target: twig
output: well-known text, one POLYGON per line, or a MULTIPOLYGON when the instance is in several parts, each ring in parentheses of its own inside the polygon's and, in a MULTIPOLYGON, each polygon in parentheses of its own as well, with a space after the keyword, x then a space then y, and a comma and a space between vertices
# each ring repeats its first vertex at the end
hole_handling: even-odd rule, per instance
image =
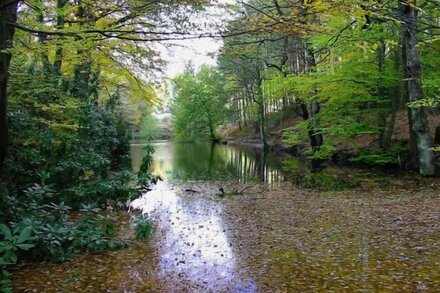
POLYGON ((200 193, 201 192, 193 189, 188 188, 188 189, 183 190, 186 192, 200 193))
POLYGON ((239 194, 243 194, 243 192, 247 189, 249 189, 253 187, 254 186, 245 186, 242 190, 237 193, 239 194))

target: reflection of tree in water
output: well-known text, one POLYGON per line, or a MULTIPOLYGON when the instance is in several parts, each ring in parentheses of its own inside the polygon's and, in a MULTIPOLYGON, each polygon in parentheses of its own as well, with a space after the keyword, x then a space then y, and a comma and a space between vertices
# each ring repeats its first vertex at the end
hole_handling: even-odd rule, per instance
POLYGON ((280 170, 281 166, 280 161, 274 153, 266 152, 259 149, 255 149, 236 147, 231 153, 229 164, 238 173, 237 176, 241 179, 239 180, 245 182, 255 181, 266 182, 270 184, 282 181, 284 178, 280 170))
POLYGON ((313 161, 302 160, 296 157, 290 157, 282 160, 282 167, 287 181, 291 182, 299 187, 324 189, 325 190, 337 190, 357 187, 359 184, 359 179, 357 175, 360 170, 342 168, 335 166, 328 166, 322 167, 321 162, 319 162, 319 168, 315 168, 317 163, 313 161))
MULTIPOLYGON (((225 145, 206 143, 177 143, 165 142, 153 144, 155 148, 154 160, 152 168, 154 173, 163 177, 187 180, 232 180, 244 183, 261 182, 272 184, 286 180, 303 187, 340 189, 358 184, 343 168, 327 167, 317 172, 313 172, 312 162, 274 152, 265 152, 261 149, 248 147, 240 145, 225 145)), ((138 166, 137 161, 142 161, 143 145, 137 145, 132 148, 133 166, 138 166)))
MULTIPOLYGON (((364 178, 360 178, 365 172, 351 168, 340 168, 336 166, 327 166, 316 173, 313 168, 313 162, 276 152, 264 152, 260 149, 238 145, 225 145, 206 143, 179 143, 163 142, 153 144, 155 151, 152 172, 164 178, 171 178, 187 180, 231 180, 249 184, 253 182, 264 182, 268 184, 274 184, 284 181, 288 181, 300 187, 327 189, 340 189, 356 187, 364 178)), ((133 165, 136 169, 142 160, 143 144, 132 146, 133 165)))
POLYGON ((272 183, 281 181, 283 178, 280 170, 281 164, 276 155, 262 152, 262 150, 249 148, 249 147, 213 144, 207 143, 198 143, 194 144, 175 144, 173 150, 173 178, 186 179, 237 180, 245 183, 255 181, 260 181, 272 183))

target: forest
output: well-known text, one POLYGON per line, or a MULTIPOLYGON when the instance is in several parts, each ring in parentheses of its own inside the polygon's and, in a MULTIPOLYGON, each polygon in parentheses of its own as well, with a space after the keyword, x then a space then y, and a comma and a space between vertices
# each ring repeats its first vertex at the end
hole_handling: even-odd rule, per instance
POLYGON ((175 127, 178 135, 196 139, 204 135, 214 136, 213 130, 220 125, 238 125, 239 134, 246 130, 257 133, 257 138, 266 149, 281 141, 292 147, 298 146, 299 151, 305 151, 310 158, 326 161, 343 149, 342 142, 354 161, 375 165, 399 164, 407 168, 417 168, 421 175, 435 176, 435 143, 440 140, 435 135, 436 125, 434 120, 439 92, 438 81, 438 4, 431 1, 423 1, 416 7, 409 8, 401 3, 374 1, 357 5, 349 1, 318 1, 299 7, 297 3, 270 1, 249 1, 244 3, 236 19, 227 24, 229 30, 245 29, 252 33, 240 34, 226 38, 219 54, 218 67, 204 68, 196 74, 189 70, 174 81, 177 88, 177 98, 175 102, 175 127), (402 119, 403 112, 407 112, 406 122, 408 138, 404 141, 395 137, 397 119, 402 119), (281 127, 281 138, 271 134, 288 117, 298 117, 295 121, 281 127), (221 111, 217 103, 224 105, 221 111))
POLYGON ((440 291, 439 244, 440 197, 439 171, 440 131, 440 3, 436 0, 325 0, 55 0, 1 0, 0 13, 0 292, 395 292, 433 292, 440 291), (207 56, 208 64, 190 52, 192 46, 207 56), (170 56, 174 54, 187 58, 182 66, 170 56), (212 52, 206 50, 210 41, 219 47, 212 52))

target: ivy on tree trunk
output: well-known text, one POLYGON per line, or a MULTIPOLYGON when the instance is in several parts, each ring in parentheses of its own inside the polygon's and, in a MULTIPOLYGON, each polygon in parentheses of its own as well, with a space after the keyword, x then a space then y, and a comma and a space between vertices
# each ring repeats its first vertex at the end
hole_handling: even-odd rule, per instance
POLYGON ((12 54, 6 50, 12 47, 15 28, 10 23, 16 23, 17 17, 18 1, 3 0, 0 5, 0 167, 2 166, 7 153, 8 141, 7 109, 7 88, 9 69, 12 54))

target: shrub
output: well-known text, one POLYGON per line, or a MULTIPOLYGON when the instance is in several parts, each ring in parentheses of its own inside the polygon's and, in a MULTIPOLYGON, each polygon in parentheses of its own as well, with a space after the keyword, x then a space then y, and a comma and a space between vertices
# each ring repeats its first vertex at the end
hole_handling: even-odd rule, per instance
POLYGON ((154 231, 154 226, 152 222, 148 219, 142 216, 137 218, 136 218, 134 222, 134 226, 135 236, 137 240, 140 240, 145 239, 152 235, 154 231))

